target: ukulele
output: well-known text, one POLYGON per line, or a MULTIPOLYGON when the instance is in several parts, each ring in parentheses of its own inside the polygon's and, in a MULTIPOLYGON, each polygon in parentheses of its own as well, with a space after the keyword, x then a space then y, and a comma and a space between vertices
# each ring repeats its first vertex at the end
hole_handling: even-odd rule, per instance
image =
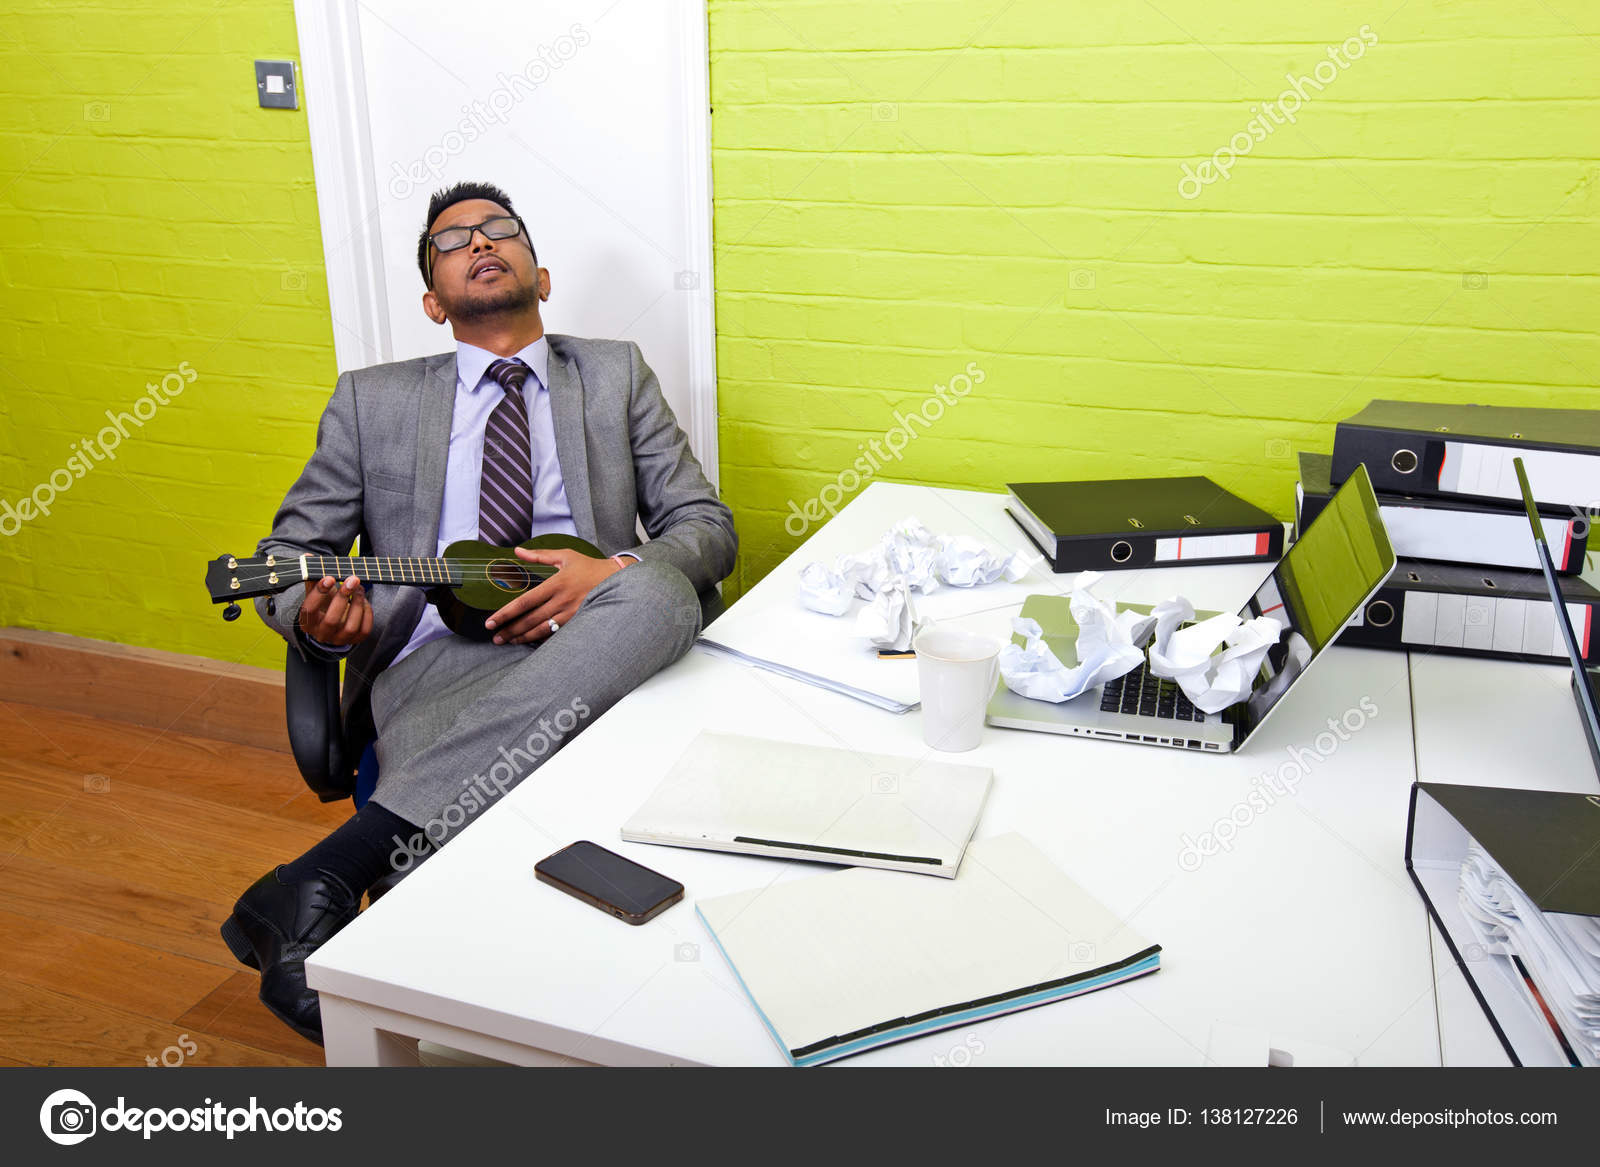
MULTIPOLYGON (((442 557, 429 559, 364 556, 268 556, 245 559, 224 555, 209 563, 205 580, 213 604, 225 604, 224 620, 236 620, 241 611, 237 600, 279 594, 308 581, 329 577, 342 580, 354 575, 363 584, 394 584, 423 588, 450 631, 473 640, 490 641, 495 633, 483 627, 486 618, 509 602, 557 573, 556 566, 523 562, 511 549, 473 540, 462 540, 448 544, 442 557)), ((518 544, 529 550, 570 549, 595 558, 605 558, 597 547, 575 536, 546 533, 518 544)))

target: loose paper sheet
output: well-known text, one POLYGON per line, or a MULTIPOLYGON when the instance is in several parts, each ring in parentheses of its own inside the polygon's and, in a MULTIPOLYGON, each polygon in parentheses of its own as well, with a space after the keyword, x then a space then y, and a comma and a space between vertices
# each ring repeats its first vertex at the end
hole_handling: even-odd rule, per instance
POLYGON ((1191 703, 1206 713, 1214 713, 1248 697, 1267 651, 1282 635, 1283 625, 1267 616, 1245 621, 1228 612, 1181 628, 1196 616, 1192 603, 1180 595, 1158 603, 1149 615, 1118 609, 1092 593, 1102 573, 1087 571, 1073 577, 1069 605, 1078 629, 1076 667, 1065 666, 1049 648, 1036 621, 1014 617, 1012 630, 1025 638, 1024 646, 1009 643, 1000 650, 999 667, 1005 685, 1021 696, 1058 703, 1070 700, 1094 687, 1131 672, 1147 659, 1145 645, 1155 633, 1147 653, 1152 676, 1175 680, 1191 703))
POLYGON ((1471 842, 1460 871, 1459 904, 1488 955, 1521 957, 1567 1039, 1586 1066, 1600 1064, 1600 919, 1542 911, 1477 842, 1471 842))
POLYGON ((1265 615, 1245 622, 1233 613, 1222 613, 1184 628, 1178 626, 1194 618, 1193 605, 1184 597, 1175 597, 1157 606, 1156 638, 1149 651, 1151 676, 1175 679, 1186 696, 1198 709, 1213 714, 1248 697, 1268 650, 1281 638, 1285 625, 1265 615))
POLYGON ((1025 697, 1059 703, 1077 697, 1089 689, 1130 672, 1145 660, 1143 646, 1155 624, 1155 618, 1127 610, 1121 611, 1093 594, 1093 587, 1103 576, 1090 570, 1073 577, 1068 604, 1079 630, 1076 646, 1078 666, 1067 668, 1042 639, 1042 630, 1036 621, 1021 617, 1012 618, 1013 631, 1026 638, 1023 647, 1010 642, 1001 648, 998 665, 1006 687, 1025 697))
POLYGON ((856 632, 877 648, 899 651, 909 650, 916 627, 910 596, 912 592, 930 593, 945 585, 964 588, 985 585, 1001 579, 1016 582, 1029 568, 1024 553, 996 554, 981 541, 968 535, 937 535, 912 515, 894 524, 877 544, 863 552, 838 556, 831 568, 817 561, 800 569, 799 600, 805 608, 830 615, 846 615, 857 597, 869 602, 857 619, 856 632))

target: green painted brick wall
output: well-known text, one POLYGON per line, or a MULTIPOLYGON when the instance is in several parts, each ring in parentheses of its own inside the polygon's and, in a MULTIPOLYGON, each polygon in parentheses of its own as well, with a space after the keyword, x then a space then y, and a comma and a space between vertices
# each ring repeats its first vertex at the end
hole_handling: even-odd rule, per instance
POLYGON ((1197 0, 1080 5, 1041 0, 712 2, 710 9, 721 473, 744 543, 736 587, 747 587, 794 547, 810 500, 848 498, 863 476, 997 490, 1006 480, 1205 473, 1285 518, 1290 515, 1297 448, 1330 449, 1334 422, 1374 397, 1577 406, 1600 405, 1600 239, 1595 229, 1600 117, 1600 12, 1575 1, 1413 0, 1401 6, 1197 0), (919 407, 940 419, 895 440, 900 456, 855 462, 919 407), (1226 176, 1197 167, 1228 147, 1238 153, 1226 176), (983 383, 952 381, 973 361, 983 383))
MULTIPOLYGON (((734 2, 710 4, 723 493, 737 513, 744 549, 730 595, 754 582, 797 542, 792 513, 828 487, 848 498, 852 462, 972 364, 983 379, 874 473, 897 480, 994 488, 1010 478, 1204 472, 1286 515, 1296 446, 1328 446, 1333 421, 1375 395, 1588 406, 1593 400, 1600 251, 1594 228, 1600 25, 1582 4, 1412 0, 1391 17, 1338 4, 1147 4, 734 2), (1183 169, 1207 157, 1365 23, 1378 41, 1192 200, 1178 191, 1183 169)), ((254 106, 251 58, 298 55, 291 4, 15 2, 0 34, 0 332, 0 621, 271 666, 282 658, 278 642, 252 619, 224 627, 199 591, 202 560, 222 549, 248 548, 303 461, 335 373, 305 117, 254 106), (109 411, 148 414, 103 462, 84 453, 109 411), (14 507, 58 475, 50 514, 19 520, 14 507)))
POLYGON ((16 0, 0 28, 0 463, 0 622, 271 666, 282 664, 282 642, 252 615, 225 626, 202 592, 203 561, 223 551, 249 551, 309 451, 335 372, 305 112, 259 110, 254 96, 254 57, 298 57, 292 3, 124 2, 63 3, 16 0), (24 519, 15 508, 33 498, 51 509, 24 519), (108 428, 107 412, 126 415, 120 431, 108 428))

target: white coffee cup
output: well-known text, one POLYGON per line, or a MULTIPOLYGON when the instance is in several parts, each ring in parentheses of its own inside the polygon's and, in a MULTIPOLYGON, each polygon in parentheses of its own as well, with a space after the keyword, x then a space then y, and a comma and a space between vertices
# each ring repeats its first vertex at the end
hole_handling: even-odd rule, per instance
POLYGON ((997 684, 999 642, 953 628, 930 626, 918 633, 913 642, 919 676, 923 739, 930 746, 943 752, 969 751, 979 744, 986 708, 997 684))

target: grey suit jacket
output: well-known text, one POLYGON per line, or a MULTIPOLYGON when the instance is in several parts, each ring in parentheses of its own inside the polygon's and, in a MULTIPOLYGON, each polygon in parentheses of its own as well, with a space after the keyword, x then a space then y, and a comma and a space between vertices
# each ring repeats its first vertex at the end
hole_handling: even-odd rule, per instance
MULTIPOLYGON (((577 534, 609 555, 624 551, 673 565, 702 593, 732 572, 737 543, 731 515, 705 477, 637 344, 549 334, 548 382, 558 459, 577 534), (641 520, 650 541, 638 546, 636 519, 641 520)), ((270 535, 257 547, 257 555, 347 555, 358 534, 366 556, 435 557, 456 385, 456 355, 448 353, 347 372, 340 377, 319 424, 316 450, 279 508, 270 535)), ((409 640, 427 604, 421 588, 379 585, 370 591, 374 633, 349 653, 342 703, 347 718, 364 703, 372 681, 409 640)), ((298 632, 297 618, 304 591, 299 586, 278 597, 271 614, 264 598, 255 602, 260 616, 304 656, 315 651, 298 632)))

